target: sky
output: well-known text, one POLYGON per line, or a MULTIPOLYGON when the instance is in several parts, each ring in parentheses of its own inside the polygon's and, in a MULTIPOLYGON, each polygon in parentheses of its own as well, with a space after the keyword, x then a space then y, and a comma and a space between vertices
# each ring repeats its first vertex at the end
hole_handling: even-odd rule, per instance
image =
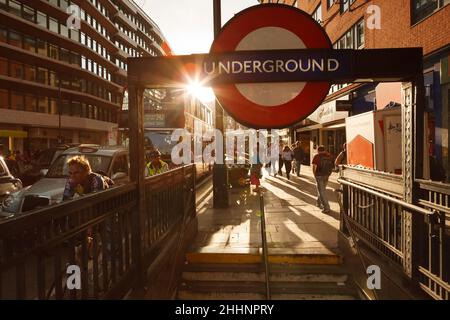
MULTIPOLYGON (((159 27, 163 34, 166 38, 174 54, 179 55, 198 53, 208 53, 213 40, 213 0, 134 0, 150 17, 159 27)), ((248 7, 259 4, 257 0, 221 0, 221 18, 223 26, 235 14, 248 7)))

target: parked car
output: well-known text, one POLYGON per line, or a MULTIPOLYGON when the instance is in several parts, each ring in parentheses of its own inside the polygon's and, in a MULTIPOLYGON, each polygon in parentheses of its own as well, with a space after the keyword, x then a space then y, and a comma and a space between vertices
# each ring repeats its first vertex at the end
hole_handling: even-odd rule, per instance
POLYGON ((22 189, 22 184, 21 180, 14 177, 11 173, 3 157, 0 156, 0 202, 2 202, 4 198, 8 196, 12 193, 13 193, 22 189))
POLYGON ((129 157, 128 150, 123 147, 89 145, 83 144, 76 147, 70 148, 62 152, 52 164, 45 177, 38 181, 34 184, 8 196, 3 200, 0 215, 4 217, 26 212, 37 208, 60 203, 62 200, 64 188, 68 177, 68 171, 67 162, 69 158, 79 155, 83 155, 89 160, 92 171, 106 175, 112 179, 116 185, 120 185, 129 182, 129 157))

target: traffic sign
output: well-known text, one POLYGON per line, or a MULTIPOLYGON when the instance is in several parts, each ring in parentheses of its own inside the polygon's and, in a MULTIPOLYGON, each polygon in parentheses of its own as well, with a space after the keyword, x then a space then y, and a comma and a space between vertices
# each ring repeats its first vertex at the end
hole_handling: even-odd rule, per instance
MULTIPOLYGON (((219 53, 239 51, 294 49, 332 49, 331 41, 321 26, 305 12, 291 6, 276 4, 267 4, 254 6, 242 11, 225 24, 211 46, 210 53, 219 53)), ((269 78, 266 82, 217 84, 213 88, 216 96, 225 110, 239 122, 254 128, 285 128, 305 118, 317 108, 326 96, 330 88, 330 82, 275 82, 271 83, 269 78)), ((240 65, 221 66, 222 68, 233 72, 233 67, 241 73, 271 73, 266 70, 282 71, 288 73, 298 70, 318 73, 334 67, 333 62, 322 59, 311 59, 272 60, 271 64, 264 65, 256 60, 244 62, 240 65)))

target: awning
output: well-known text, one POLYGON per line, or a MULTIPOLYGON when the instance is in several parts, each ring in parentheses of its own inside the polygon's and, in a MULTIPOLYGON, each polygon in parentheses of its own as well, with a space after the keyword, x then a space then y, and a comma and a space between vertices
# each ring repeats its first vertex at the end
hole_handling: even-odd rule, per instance
POLYGON ((26 131, 12 130, 0 130, 0 137, 8 137, 23 138, 27 138, 28 134, 26 131))

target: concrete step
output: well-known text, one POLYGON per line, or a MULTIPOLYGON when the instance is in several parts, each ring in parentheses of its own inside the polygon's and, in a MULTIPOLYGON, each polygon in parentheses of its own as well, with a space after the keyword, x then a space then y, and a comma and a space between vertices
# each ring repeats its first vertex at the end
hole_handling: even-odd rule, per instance
MULTIPOLYGON (((216 263, 229 264, 255 264, 262 263, 262 255, 258 252, 249 252, 245 253, 235 252, 217 252, 217 248, 210 251, 212 252, 204 251, 190 252, 186 253, 186 261, 192 264, 201 263, 212 264, 216 263)), ((342 258, 340 255, 329 252, 325 253, 317 253, 317 249, 311 252, 287 254, 280 253, 274 254, 269 254, 268 259, 269 263, 280 264, 291 264, 314 265, 338 265, 342 264, 342 258)))
MULTIPOLYGON (((253 300, 266 299, 265 284, 262 282, 249 282, 242 281, 238 282, 216 281, 189 281, 181 283, 178 293, 178 299, 202 299, 206 300, 215 299, 228 299, 232 300, 239 299, 251 299, 253 300)), ((271 282, 270 287, 272 299, 301 300, 335 300, 348 299, 353 300, 357 298, 354 288, 350 286, 327 282, 323 283, 299 283, 271 282)))
MULTIPOLYGON (((186 264, 182 276, 182 280, 189 281, 250 281, 265 282, 265 277, 264 269, 261 264, 186 264)), ((270 281, 281 282, 327 282, 344 283, 349 278, 341 267, 332 265, 304 265, 272 264, 269 267, 270 281)))

